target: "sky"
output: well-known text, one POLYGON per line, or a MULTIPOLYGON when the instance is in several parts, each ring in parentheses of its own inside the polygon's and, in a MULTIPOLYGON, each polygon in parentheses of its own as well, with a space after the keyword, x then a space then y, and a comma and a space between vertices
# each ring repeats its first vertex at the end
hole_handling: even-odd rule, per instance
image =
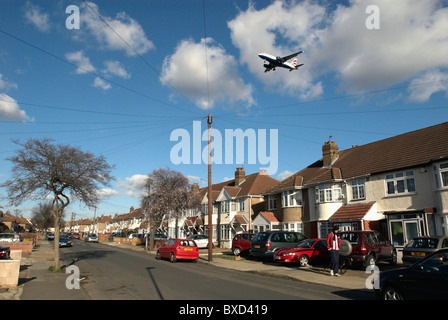
MULTIPOLYGON (((70 145, 106 158, 107 163, 115 166, 111 186, 100 186, 101 199, 96 215, 126 214, 131 206, 138 207, 145 176, 157 168, 168 168, 179 171, 202 187, 207 185, 207 161, 201 157, 207 145, 207 115, 211 113, 214 145, 213 184, 233 178, 236 167, 244 167, 247 175, 264 168, 279 181, 322 158, 322 144, 330 139, 343 150, 448 121, 448 2, 437 0, 270 1, 224 0, 97 0, 92 2, 76 0, 1 0, 0 5, 0 183, 10 179, 12 164, 9 160, 19 148, 11 139, 50 138, 57 144, 70 145), (266 73, 258 53, 265 52, 278 57, 301 51, 298 60, 303 66, 291 72, 280 68, 266 73), (244 149, 240 151, 227 132, 248 135, 244 149)), ((35 201, 28 201, 15 208, 4 198, 0 202, 4 209, 30 217, 32 208, 39 204, 35 201)), ((75 201, 66 210, 67 217, 74 213, 76 219, 93 217, 94 211, 75 201)), ((1 197, 6 197, 6 190, 0 190, 1 197)))

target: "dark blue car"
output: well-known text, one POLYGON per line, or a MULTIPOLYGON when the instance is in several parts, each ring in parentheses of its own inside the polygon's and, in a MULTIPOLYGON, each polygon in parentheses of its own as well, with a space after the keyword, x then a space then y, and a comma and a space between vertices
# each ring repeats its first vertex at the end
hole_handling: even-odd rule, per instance
POLYGON ((381 272, 379 276, 379 285, 374 288, 375 293, 385 300, 422 299, 432 299, 430 300, 448 299, 448 249, 441 249, 427 256, 423 259, 408 267, 381 272))

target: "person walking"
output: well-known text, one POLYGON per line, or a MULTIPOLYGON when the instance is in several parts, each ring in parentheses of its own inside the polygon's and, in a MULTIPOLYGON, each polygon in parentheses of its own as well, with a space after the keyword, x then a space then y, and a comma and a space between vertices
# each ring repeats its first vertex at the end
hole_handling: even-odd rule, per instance
POLYGON ((341 239, 338 234, 339 230, 339 226, 334 226, 332 232, 329 233, 327 237, 327 249, 329 250, 330 254, 331 261, 330 274, 332 276, 339 276, 338 272, 339 270, 339 260, 340 258, 339 253, 339 249, 341 241, 341 239))

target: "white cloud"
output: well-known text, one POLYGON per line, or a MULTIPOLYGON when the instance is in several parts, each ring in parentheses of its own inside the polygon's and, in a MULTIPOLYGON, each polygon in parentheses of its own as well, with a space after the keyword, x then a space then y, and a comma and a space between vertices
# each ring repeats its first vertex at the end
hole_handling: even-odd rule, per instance
POLYGON ((107 90, 111 88, 111 84, 105 81, 101 78, 99 77, 95 77, 93 85, 95 87, 102 88, 100 89, 107 90))
POLYGON ((130 177, 126 177, 124 181, 120 181, 117 183, 117 187, 121 189, 126 195, 135 198, 140 198, 144 191, 145 183, 146 183, 147 175, 146 175, 137 174, 130 177))
POLYGON ((115 18, 103 16, 99 11, 99 7, 94 3, 88 2, 89 7, 85 6, 81 6, 81 30, 86 29, 96 39, 103 49, 114 50, 123 50, 130 56, 135 56, 137 53, 141 55, 151 50, 155 49, 153 42, 148 39, 143 29, 139 23, 130 17, 124 12, 118 13, 115 18), (105 24, 90 8, 100 15, 108 25, 105 24))
POLYGON ((18 87, 16 83, 8 81, 7 79, 4 79, 2 74, 0 74, 0 90, 6 90, 13 89, 17 89, 18 87))
POLYGON ((25 12, 25 18, 27 22, 32 24, 36 27, 41 31, 44 32, 49 30, 50 28, 49 15, 45 13, 41 12, 41 10, 38 6, 31 3, 31 2, 27 1, 23 9, 25 12))
POLYGON ((68 61, 78 66, 77 70, 74 72, 77 74, 85 74, 90 72, 94 72, 96 71, 95 67, 91 64, 90 59, 83 54, 85 53, 81 50, 74 52, 70 52, 65 55, 68 61))
POLYGON ((439 69, 434 71, 429 71, 425 73, 420 77, 417 78, 412 81, 408 89, 409 94, 409 100, 415 102, 424 102, 428 100, 432 94, 439 92, 445 92, 448 96, 448 81, 440 81, 448 79, 448 73, 441 72, 439 69))
POLYGON ((281 181, 285 179, 294 174, 295 173, 288 170, 286 170, 278 174, 277 178, 280 182, 281 181))
POLYGON ((100 199, 104 200, 113 198, 119 195, 119 192, 115 190, 111 189, 101 189, 100 191, 99 189, 98 195, 100 199))
POLYGON ((128 79, 131 77, 130 75, 121 64, 119 61, 109 60, 104 62, 105 67, 106 67, 103 71, 104 74, 117 76, 121 78, 128 79))
POLYGON ((224 49, 209 38, 208 40, 202 39, 198 44, 192 40, 184 40, 180 42, 172 55, 165 58, 160 79, 162 84, 172 86, 194 102, 200 109, 207 109, 220 102, 226 102, 233 106, 242 103, 245 108, 249 108, 255 103, 252 94, 252 89, 251 85, 245 84, 242 78, 240 78, 237 72, 239 68, 236 59, 232 56, 226 53, 224 49), (207 46, 207 62, 205 55, 205 41, 207 46))
POLYGON ((17 120, 27 121, 31 121, 34 119, 30 119, 26 114, 25 111, 21 110, 16 100, 9 96, 3 93, 0 93, 0 120, 4 119, 17 120))
MULTIPOLYGON (((445 31, 448 27, 448 8, 443 8, 441 2, 434 0, 423 1, 415 0, 392 1, 386 0, 351 0, 347 6, 339 4, 333 10, 320 5, 314 1, 307 0, 300 2, 276 1, 265 8, 257 10, 253 4, 228 23, 234 45, 240 50, 240 60, 248 66, 249 70, 268 86, 273 87, 277 91, 304 99, 316 97, 323 93, 323 88, 318 79, 325 77, 333 77, 339 82, 339 89, 349 93, 355 93, 384 88, 400 83, 412 80, 428 70, 443 69, 448 67, 446 56, 448 49, 448 38, 445 31), (264 51, 280 56, 300 50, 306 51, 298 57, 305 65, 296 72, 281 72, 282 70, 264 74, 261 60, 257 57, 257 53, 264 51), (370 14, 366 14, 366 9, 370 4, 379 7, 380 29, 370 30, 366 28, 366 20, 370 14)), ((430 94, 421 97, 429 98, 430 94)))

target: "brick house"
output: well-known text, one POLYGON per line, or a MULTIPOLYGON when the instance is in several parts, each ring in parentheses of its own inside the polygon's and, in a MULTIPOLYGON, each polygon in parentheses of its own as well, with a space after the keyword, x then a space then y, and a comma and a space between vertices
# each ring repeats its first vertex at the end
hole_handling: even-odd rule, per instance
POLYGON ((337 224, 344 230, 377 230, 384 234, 399 248, 404 246, 413 237, 420 235, 437 235, 448 234, 448 122, 437 125, 341 151, 334 141, 326 141, 322 148, 322 158, 284 180, 265 193, 267 210, 275 213, 285 226, 290 222, 299 223, 304 234, 309 237, 325 237, 332 225, 337 224))
MULTIPOLYGON (((212 185, 213 214, 212 216, 213 232, 214 241, 221 247, 231 247, 231 241, 234 235, 239 232, 247 232, 253 230, 253 219, 265 208, 263 193, 277 184, 279 181, 269 176, 265 169, 253 174, 246 175, 243 167, 237 167, 235 173, 235 178, 221 183, 212 185)), ((203 194, 202 209, 205 233, 208 234, 208 188, 204 188, 199 191, 203 194)))

